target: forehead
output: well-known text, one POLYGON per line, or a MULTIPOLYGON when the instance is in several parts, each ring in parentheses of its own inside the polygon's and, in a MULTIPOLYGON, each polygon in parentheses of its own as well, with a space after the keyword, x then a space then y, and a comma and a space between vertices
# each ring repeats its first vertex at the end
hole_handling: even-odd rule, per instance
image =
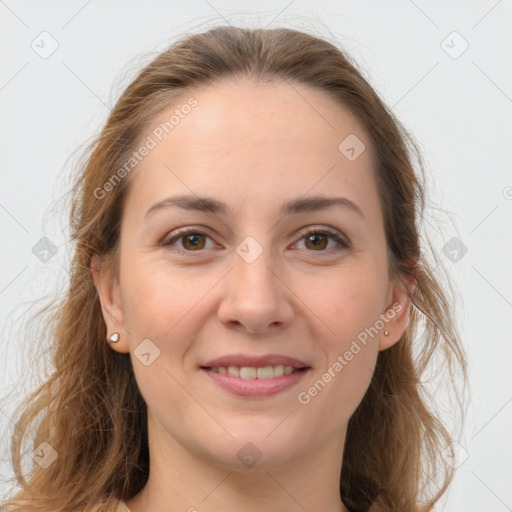
POLYGON ((198 104, 178 120, 179 122, 166 137, 177 142, 194 142, 188 138, 192 133, 198 143, 203 142, 204 146, 197 145, 197 151, 205 151, 210 147, 221 146, 225 149, 235 150, 242 145, 243 149, 257 151, 257 144, 265 144, 265 148, 273 142, 275 146, 283 142, 297 144, 336 154, 338 151, 337 138, 357 131, 363 139, 363 129, 355 116, 345 107, 318 89, 306 85, 280 80, 263 83, 258 83, 246 78, 241 80, 223 79, 212 83, 205 87, 183 93, 174 101, 172 106, 155 120, 155 125, 163 124, 170 118, 169 112, 184 110, 191 97, 198 104), (227 143, 236 141, 237 145, 227 149, 227 143))
POLYGON ((275 204, 281 204, 283 195, 293 197, 306 195, 310 190, 316 193, 325 193, 335 188, 356 196, 376 194, 374 190, 370 141, 358 120, 349 110, 322 92, 312 87, 280 80, 267 83, 257 83, 249 79, 237 80, 224 79, 198 89, 185 91, 167 108, 157 116, 143 135, 142 140, 152 139, 155 145, 140 162, 130 176, 132 183, 129 201, 148 206, 149 202, 165 196, 180 193, 204 195, 216 195, 225 202, 240 205, 255 195, 276 199, 275 204), (344 154, 346 140, 363 143, 355 149, 366 148, 354 161, 344 154))

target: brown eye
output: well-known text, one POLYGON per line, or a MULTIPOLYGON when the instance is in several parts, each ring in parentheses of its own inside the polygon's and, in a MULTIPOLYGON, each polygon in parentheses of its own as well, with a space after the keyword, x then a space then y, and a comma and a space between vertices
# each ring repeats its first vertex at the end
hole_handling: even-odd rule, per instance
POLYGON ((197 233, 193 234, 188 234, 179 238, 183 238, 182 244, 183 248, 189 250, 200 249, 204 248, 205 242, 204 235, 197 233))
POLYGON ((305 237, 306 243, 306 247, 316 249, 324 249, 327 245, 329 237, 322 233, 317 234, 310 234, 305 237), (312 245, 308 245, 309 242, 312 245))
POLYGON ((172 250, 181 254, 185 254, 195 252, 202 252, 203 249, 209 249, 213 245, 207 246, 207 240, 211 238, 206 234, 202 232, 190 229, 176 232, 173 236, 164 240, 161 244, 163 246, 168 247, 172 250))
POLYGON ((314 252, 330 254, 333 252, 350 248, 350 243, 344 237, 336 232, 326 228, 311 229, 311 227, 301 231, 301 238, 299 242, 300 244, 304 240, 304 248, 310 252, 314 252), (330 242, 333 245, 329 246, 330 242))

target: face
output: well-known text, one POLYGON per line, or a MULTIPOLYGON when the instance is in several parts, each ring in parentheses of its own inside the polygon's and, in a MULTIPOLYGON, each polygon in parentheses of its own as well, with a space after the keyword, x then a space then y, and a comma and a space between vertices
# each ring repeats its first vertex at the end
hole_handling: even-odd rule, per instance
POLYGON ((257 457, 260 467, 298 461, 328 451, 340 456, 347 423, 369 386, 378 353, 398 341, 406 326, 408 305, 403 283, 390 281, 382 213, 372 168, 374 158, 367 134, 352 114, 316 89, 280 82, 258 84, 248 81, 220 81, 200 91, 185 94, 167 110, 141 138, 146 141, 148 135, 157 142, 128 177, 131 182, 122 220, 118 278, 105 272, 95 277, 109 334, 118 331, 122 339, 111 348, 130 353, 138 386, 147 404, 150 432, 166 443, 226 467, 243 468, 247 455, 257 457), (159 139, 152 130, 168 120, 177 108, 182 114, 173 129, 159 139), (198 102, 193 108, 181 108, 191 96, 198 102))

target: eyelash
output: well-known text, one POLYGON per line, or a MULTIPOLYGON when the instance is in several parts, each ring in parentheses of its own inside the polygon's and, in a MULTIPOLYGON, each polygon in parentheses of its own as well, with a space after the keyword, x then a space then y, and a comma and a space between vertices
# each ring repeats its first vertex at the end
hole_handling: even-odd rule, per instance
MULTIPOLYGON (((299 241, 303 239, 307 236, 314 234, 319 234, 326 235, 338 243, 339 246, 330 249, 326 249, 318 251, 311 250, 307 252, 331 253, 329 252, 331 251, 337 252, 344 249, 349 249, 351 245, 348 240, 340 236, 337 232, 327 228, 319 228, 309 227, 302 230, 301 229, 299 241)), ((200 253, 207 249, 194 251, 171 248, 172 244, 180 239, 192 234, 197 235, 202 235, 211 238, 208 234, 200 230, 192 228, 183 228, 185 229, 176 231, 172 237, 165 239, 160 245, 168 247, 173 251, 183 255, 190 256, 194 253, 200 253)))

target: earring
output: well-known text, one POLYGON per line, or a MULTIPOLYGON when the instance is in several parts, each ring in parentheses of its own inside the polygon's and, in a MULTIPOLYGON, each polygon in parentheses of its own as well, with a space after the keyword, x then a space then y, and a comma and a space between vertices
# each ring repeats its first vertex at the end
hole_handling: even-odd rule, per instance
POLYGON ((109 337, 109 342, 115 343, 119 341, 120 336, 118 332, 114 333, 109 337))
POLYGON ((385 330, 384 333, 385 336, 388 336, 390 334, 388 330, 385 330))

